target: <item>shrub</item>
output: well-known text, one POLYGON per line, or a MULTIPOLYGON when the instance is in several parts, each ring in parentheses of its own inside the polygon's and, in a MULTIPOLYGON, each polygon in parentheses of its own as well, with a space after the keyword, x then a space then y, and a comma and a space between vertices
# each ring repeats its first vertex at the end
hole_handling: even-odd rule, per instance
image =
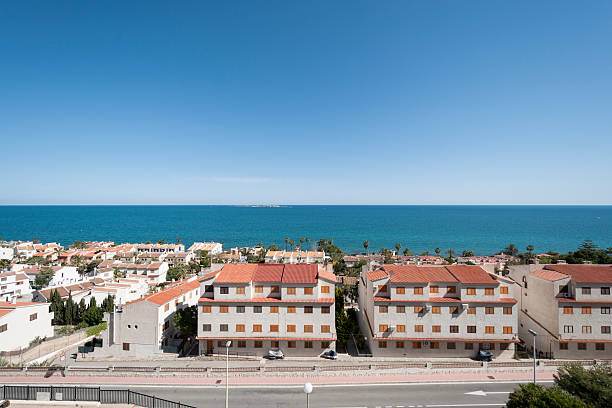
POLYGON ((87 328, 86 334, 87 336, 91 336, 98 335, 107 328, 107 324, 105 321, 95 326, 93 326, 88 329, 87 328))

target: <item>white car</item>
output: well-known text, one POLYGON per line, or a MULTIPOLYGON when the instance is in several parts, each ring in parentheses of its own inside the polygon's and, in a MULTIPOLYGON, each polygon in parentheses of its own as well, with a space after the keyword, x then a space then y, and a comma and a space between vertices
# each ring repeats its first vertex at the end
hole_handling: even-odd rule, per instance
POLYGON ((284 353, 279 349, 269 349, 266 358, 270 360, 283 359, 284 357, 284 353))

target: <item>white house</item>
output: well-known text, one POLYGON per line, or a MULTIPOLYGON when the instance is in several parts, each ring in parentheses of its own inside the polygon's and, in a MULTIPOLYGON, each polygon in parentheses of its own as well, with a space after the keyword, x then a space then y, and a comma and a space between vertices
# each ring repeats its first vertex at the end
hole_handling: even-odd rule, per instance
POLYGON ((10 302, 14 299, 30 293, 32 292, 28 276, 22 272, 14 272, 11 271, 0 273, 0 301, 10 302))
POLYGON ((49 305, 45 303, 16 303, 0 302, 0 351, 11 351, 28 347, 30 342, 36 338, 52 337, 54 334, 52 323, 53 313, 49 311, 49 305))
POLYGON ((189 247, 188 252, 194 253, 197 251, 207 251, 209 255, 215 255, 219 254, 223 252, 222 244, 215 242, 195 242, 189 247))
POLYGON ((55 272, 48 286, 64 286, 76 283, 83 280, 78 272, 77 267, 71 266, 63 266, 59 267, 50 267, 55 272))
POLYGON ((10 260, 14 259, 13 258, 16 254, 15 248, 14 247, 4 246, 0 246, 0 259, 10 260))

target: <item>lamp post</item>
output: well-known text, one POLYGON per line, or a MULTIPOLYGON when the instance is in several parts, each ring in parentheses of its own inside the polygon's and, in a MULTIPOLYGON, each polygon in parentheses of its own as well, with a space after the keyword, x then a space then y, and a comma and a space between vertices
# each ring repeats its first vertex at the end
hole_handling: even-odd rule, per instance
POLYGON ((309 394, 312 392, 313 388, 312 384, 310 383, 305 383, 304 386, 304 391, 306 395, 307 398, 306 399, 307 404, 306 407, 309 408, 309 394))
POLYGON ((533 382, 535 385, 536 381, 536 338, 537 334, 534 330, 528 329, 529 335, 530 333, 533 337, 533 382))
POLYGON ((225 407, 228 408, 229 389, 229 385, 228 381, 229 377, 229 348, 231 345, 231 341, 228 340, 225 345, 226 347, 226 390, 225 403, 225 407))

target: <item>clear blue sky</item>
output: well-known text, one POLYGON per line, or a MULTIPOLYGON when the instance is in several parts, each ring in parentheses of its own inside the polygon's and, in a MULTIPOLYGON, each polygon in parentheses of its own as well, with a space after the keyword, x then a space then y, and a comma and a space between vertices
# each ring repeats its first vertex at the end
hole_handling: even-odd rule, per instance
POLYGON ((239 204, 262 203, 319 204, 612 204, 612 2, 608 1, 257 1, 229 2, 23 1, 5 2, 0 9, 0 173, 2 177, 0 204, 239 204))

